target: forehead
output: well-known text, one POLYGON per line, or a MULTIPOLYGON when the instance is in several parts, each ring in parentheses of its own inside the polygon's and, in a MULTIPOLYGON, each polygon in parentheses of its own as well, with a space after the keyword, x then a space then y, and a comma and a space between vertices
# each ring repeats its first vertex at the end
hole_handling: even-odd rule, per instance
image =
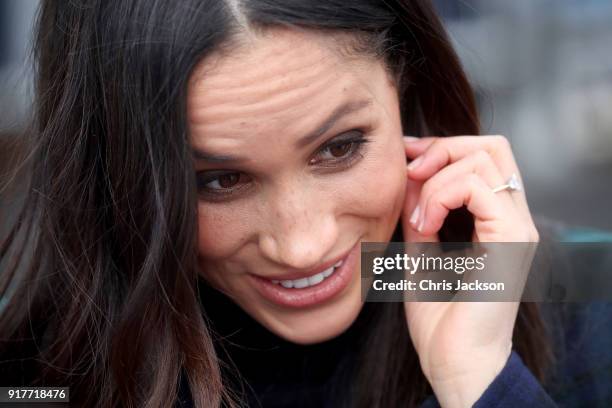
POLYGON ((303 135, 338 106, 354 100, 370 98, 375 92, 377 77, 375 70, 384 71, 381 64, 368 57, 351 57, 341 50, 343 39, 322 33, 298 31, 286 29, 271 29, 263 34, 241 40, 240 45, 231 51, 209 55, 197 65, 190 80, 187 105, 189 124, 194 145, 202 147, 218 145, 222 147, 232 148, 245 135, 254 143, 281 133, 287 137, 303 135))

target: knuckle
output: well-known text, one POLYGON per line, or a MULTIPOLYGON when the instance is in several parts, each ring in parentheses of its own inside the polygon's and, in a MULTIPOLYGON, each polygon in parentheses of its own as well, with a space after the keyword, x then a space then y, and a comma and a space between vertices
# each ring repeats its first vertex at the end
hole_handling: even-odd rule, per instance
POLYGON ((424 182, 421 188, 421 196, 423 197, 427 197, 431 195, 436 189, 437 183, 435 179, 436 178, 431 178, 424 182))
POLYGON ((488 155, 485 150, 479 149, 472 153, 472 157, 474 157, 477 161, 481 161, 485 160, 487 155, 488 155))
POLYGON ((477 164, 481 165, 487 165, 491 163, 492 163, 492 159, 490 155, 487 151, 483 150, 477 150, 473 155, 475 160, 477 164))
POLYGON ((437 137, 432 143, 429 148, 432 151, 437 152, 445 150, 447 145, 446 137, 437 137))
POLYGON ((434 206, 443 201, 443 198, 445 194, 445 192, 442 188, 432 192, 430 198, 428 202, 429 205, 433 205, 434 206))
POLYGON ((502 135, 493 135, 492 137, 495 144, 501 148, 504 149, 509 149, 511 146, 510 142, 506 136, 502 135))
POLYGON ((445 140, 445 137, 438 137, 432 142, 431 146, 438 146, 442 144, 445 140))
POLYGON ((471 173, 466 176, 466 183, 471 187, 478 187, 480 184, 480 180, 479 176, 473 173, 471 173))

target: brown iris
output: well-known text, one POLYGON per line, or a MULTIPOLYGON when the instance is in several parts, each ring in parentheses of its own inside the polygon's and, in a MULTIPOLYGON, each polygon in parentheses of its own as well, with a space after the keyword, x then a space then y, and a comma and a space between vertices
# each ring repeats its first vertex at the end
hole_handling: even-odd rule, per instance
POLYGON ((218 176, 218 181, 219 185, 223 188, 230 188, 237 184, 240 178, 240 174, 238 173, 228 173, 230 174, 226 174, 218 176))
POLYGON ((329 152, 335 157, 341 157, 345 155, 349 152, 351 145, 351 143, 344 143, 339 145, 331 146, 329 148, 329 152))

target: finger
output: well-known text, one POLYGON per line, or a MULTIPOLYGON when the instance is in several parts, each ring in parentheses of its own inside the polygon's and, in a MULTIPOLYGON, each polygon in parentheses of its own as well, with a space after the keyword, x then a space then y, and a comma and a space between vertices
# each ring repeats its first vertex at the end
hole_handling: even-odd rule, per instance
POLYGON ((408 157, 413 158, 417 157, 427 150, 434 141, 439 138, 434 136, 420 137, 404 136, 405 151, 408 157))
MULTIPOLYGON (((403 238, 405 242, 438 242, 439 240, 437 234, 421 234, 415 229, 411 227, 410 220, 413 215, 420 197, 421 195, 422 182, 414 181, 407 178, 407 186, 406 197, 401 217, 402 227, 404 236, 403 238)), ((418 210, 415 216, 418 217, 418 210)))
MULTIPOLYGON (((465 205, 470 212, 475 218, 475 222, 494 222, 511 218, 513 211, 512 207, 508 208, 492 190, 481 177, 473 173, 462 175, 462 178, 438 190, 428 198, 417 230, 422 234, 429 234, 436 233, 441 227, 450 210, 458 208, 465 205)), ((492 229, 491 235, 496 234, 492 229)))
MULTIPOLYGON (((516 174, 521 185, 524 186, 521 175, 513 155, 510 144, 504 136, 457 136, 455 137, 437 138, 417 157, 409 164, 409 177, 419 181, 429 178, 443 167, 457 161, 475 151, 482 150, 488 153, 504 178, 501 184, 505 182, 510 175, 516 174)), ((525 194, 521 193, 512 196, 524 213, 530 213, 525 194)))
POLYGON ((404 135, 403 138, 406 150, 412 152, 419 152, 419 154, 425 150, 430 144, 438 138, 434 136, 420 137, 411 136, 407 135, 404 135))
POLYGON ((412 159, 416 157, 429 147, 434 141, 437 137, 420 137, 406 136, 406 134, 403 138, 406 157, 408 162, 412 161, 412 159))
POLYGON ((414 153, 419 156, 411 156, 414 158, 409 173, 411 178, 418 179, 425 179, 430 177, 444 166, 457 161, 475 151, 480 150, 485 150, 493 159, 496 164, 499 168, 501 173, 508 176, 513 173, 518 173, 518 168, 513 156, 510 144, 506 138, 502 136, 457 136, 453 137, 448 137, 436 138, 427 146, 423 143, 415 143, 419 146, 410 149, 410 153, 414 153))
MULTIPOLYGON (((443 168, 424 183, 421 190, 421 199, 419 203, 420 208, 425 208, 427 199, 438 190, 444 188, 452 182, 461 178, 468 174, 472 173, 476 174, 482 178, 488 186, 495 186, 503 184, 504 180, 499 170, 488 153, 482 149, 471 153, 462 159, 443 168)), ((502 191, 497 194, 500 200, 504 201, 506 206, 513 206, 515 203, 509 191, 502 191)), ((512 194, 519 194, 522 192, 515 192, 512 194)), ((518 206, 516 210, 522 211, 518 206)), ((529 216, 528 212, 523 215, 529 216)))

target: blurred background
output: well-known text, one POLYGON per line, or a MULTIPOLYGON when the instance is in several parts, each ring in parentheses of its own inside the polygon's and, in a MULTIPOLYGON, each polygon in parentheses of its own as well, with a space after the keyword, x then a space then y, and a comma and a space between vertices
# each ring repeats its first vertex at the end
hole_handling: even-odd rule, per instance
MULTIPOLYGON (((609 212, 612 207, 612 8, 612 0, 434 0, 478 95, 484 133, 503 134, 510 139, 525 182, 530 208, 535 215, 543 215, 572 224, 612 230, 612 217, 609 212)), ((20 143, 18 135, 28 121, 32 87, 28 58, 33 18, 38 0, 0 0, 0 175, 4 172, 20 143)), ((0 195, 0 221, 12 210, 0 195)))
POLYGON ((612 228, 612 106, 612 0, 435 0, 436 4, 478 95, 484 133, 503 134, 510 140, 525 183, 530 208, 534 214, 541 214, 573 224, 608 229, 612 228))

